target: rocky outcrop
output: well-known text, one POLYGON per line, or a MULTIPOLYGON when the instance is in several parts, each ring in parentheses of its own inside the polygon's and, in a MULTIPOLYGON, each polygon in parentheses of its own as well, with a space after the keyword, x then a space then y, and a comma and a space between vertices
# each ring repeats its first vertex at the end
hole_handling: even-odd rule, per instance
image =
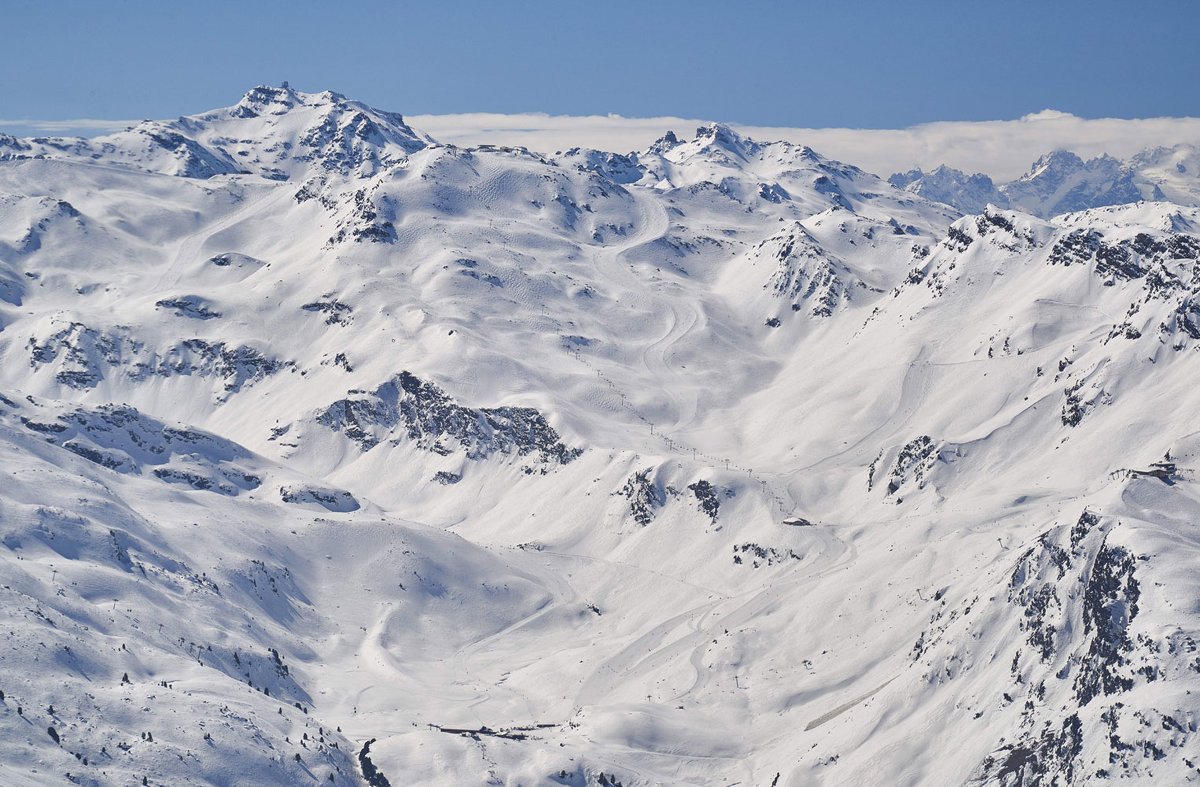
POLYGON ((161 299, 154 304, 160 308, 170 309, 180 316, 193 319, 206 320, 220 318, 221 313, 210 308, 207 300, 199 296, 187 295, 173 298, 161 299))
POLYGON ((623 487, 617 494, 626 498, 629 504, 629 512, 636 523, 644 527, 652 522, 657 512, 666 502, 666 497, 651 477, 654 468, 649 468, 636 472, 627 479, 623 487))
POLYGON ((331 404, 316 416, 317 423, 344 434, 365 452, 386 441, 395 444, 408 442, 420 449, 446 455, 461 451, 469 460, 481 460, 496 455, 531 458, 546 464, 566 464, 578 457, 583 449, 566 447, 552 426, 536 409, 520 407, 470 408, 455 401, 434 383, 424 381, 407 372, 402 372, 372 391, 352 391, 349 396, 331 404))
POLYGON ((360 505, 353 495, 346 491, 327 487, 308 484, 293 484, 282 486, 279 491, 281 499, 286 503, 299 504, 314 504, 332 512, 349 512, 358 510, 360 505))
POLYGON ((938 460, 939 447, 929 435, 921 435, 902 446, 893 462, 887 478, 886 495, 894 495, 907 485, 911 484, 918 488, 923 486, 927 475, 938 460))
POLYGON ((776 266, 764 287, 790 303, 792 312, 806 311, 812 317, 828 317, 841 305, 851 300, 852 286, 857 282, 850 270, 833 255, 826 251, 816 239, 798 223, 763 242, 754 250, 756 255, 773 260, 776 266))
POLYGON ((170 425, 145 415, 132 407, 111 404, 95 407, 65 406, 28 397, 15 414, 22 428, 87 460, 121 473, 147 475, 166 482, 231 496, 256 489, 263 483, 260 475, 251 469, 251 455, 240 445, 208 433, 179 425, 170 425))
POLYGON ((705 480, 698 480, 687 487, 694 495, 700 510, 715 523, 718 517, 721 500, 721 491, 729 495, 729 490, 722 490, 705 480))
POLYGON ((168 348, 154 348, 133 337, 131 329, 121 325, 103 331, 78 322, 73 322, 41 339, 31 337, 27 343, 31 367, 36 370, 49 365, 55 370, 55 379, 59 384, 75 389, 93 388, 102 380, 114 374, 138 382, 154 377, 194 376, 216 378, 221 381, 224 394, 229 395, 284 369, 291 368, 294 364, 269 357, 252 347, 196 338, 184 340, 168 348))
POLYGON ((992 687, 974 700, 975 720, 986 714, 1007 719, 1012 729, 980 763, 968 783, 982 785, 1076 784, 1082 778, 1100 780, 1112 773, 1151 773, 1154 764, 1170 757, 1187 759, 1192 722, 1181 722, 1168 706, 1137 690, 1168 675, 1192 671, 1195 643, 1181 634, 1139 627, 1142 560, 1114 538, 1120 522, 1085 510, 1074 523, 1046 529, 1017 559, 1008 577, 1007 587, 987 600, 977 593, 948 609, 939 590, 940 605, 914 649, 914 659, 928 666, 927 678, 936 684, 951 684, 994 661, 1010 664, 1010 683, 992 687), (1002 620, 1014 618, 1019 637, 1007 638, 1002 620))

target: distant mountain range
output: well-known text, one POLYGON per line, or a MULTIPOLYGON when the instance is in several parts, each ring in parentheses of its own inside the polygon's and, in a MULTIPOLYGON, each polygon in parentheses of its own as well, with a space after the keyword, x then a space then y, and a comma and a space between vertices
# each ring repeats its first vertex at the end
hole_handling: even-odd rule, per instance
POLYGON ((917 169, 887 178, 893 185, 926 198, 951 205, 966 213, 981 213, 988 204, 1021 210, 1043 218, 1093 208, 1143 201, 1167 201, 1190 206, 1200 205, 1200 150, 1191 144, 1148 149, 1125 161, 1104 155, 1086 161, 1069 151, 1056 151, 1042 157, 1020 178, 997 185, 984 174, 967 175, 958 169, 941 166, 927 173, 917 169))

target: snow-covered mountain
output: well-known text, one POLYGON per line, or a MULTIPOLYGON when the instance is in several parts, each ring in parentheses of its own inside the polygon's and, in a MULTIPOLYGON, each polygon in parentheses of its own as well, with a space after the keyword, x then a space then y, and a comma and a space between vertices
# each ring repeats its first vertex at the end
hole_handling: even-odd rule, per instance
MULTIPOLYGON (((939 189, 972 189, 982 202, 970 216, 798 145, 750 141, 718 123, 630 154, 574 149, 551 158, 517 148, 441 146, 391 115, 332 94, 258 87, 233 107, 92 140, 0 140, 0 581, 6 637, 0 651, 0 781, 6 784, 851 784, 1180 784, 1200 777, 1193 690, 1200 692, 1198 591, 1200 407, 1200 209, 1158 200, 1040 217, 996 207, 987 184, 940 170, 939 189)), ((1147 157, 1165 172, 1175 152, 1147 157)))
POLYGON ((1085 161, 1070 151, 1055 151, 1040 158, 1024 176, 998 186, 984 174, 969 175, 944 165, 927 174, 918 169, 892 175, 889 182, 912 193, 953 206, 967 213, 979 213, 989 204, 1021 210, 1044 218, 1070 212, 1140 201, 1168 201, 1187 206, 1200 206, 1200 150, 1190 144, 1148 149, 1125 161, 1105 155, 1085 161))
POLYGON ((0 160, 49 159, 81 163, 87 159, 102 165, 121 165, 137 170, 201 179, 230 174, 255 174, 270 180, 285 180, 323 171, 369 176, 390 167, 432 141, 409 128, 399 115, 374 109, 333 92, 306 94, 289 89, 260 86, 248 92, 236 106, 168 122, 145 121, 128 130, 92 139, 18 138, 0 135, 0 160))

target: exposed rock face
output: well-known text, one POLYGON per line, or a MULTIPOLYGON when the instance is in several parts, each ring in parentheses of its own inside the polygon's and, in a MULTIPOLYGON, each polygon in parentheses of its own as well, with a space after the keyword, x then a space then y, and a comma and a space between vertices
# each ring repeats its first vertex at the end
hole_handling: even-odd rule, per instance
POLYGON ((1013 736, 1000 744, 979 764, 970 784, 1072 784, 1083 778, 1103 778, 1118 772, 1149 772, 1157 761, 1187 757, 1187 735, 1178 735, 1179 722, 1172 713, 1147 707, 1148 694, 1135 691, 1169 674, 1190 668, 1172 634, 1161 640, 1150 630, 1136 630, 1142 591, 1137 577, 1139 557, 1111 543, 1120 523, 1086 510, 1074 524, 1059 526, 1045 532, 1018 559, 1010 575, 1006 600, 972 598, 946 615, 944 609, 933 614, 934 631, 924 633, 914 649, 914 658, 936 666, 929 678, 950 681, 964 678, 990 658, 1011 662, 1011 684, 992 687, 994 707, 981 696, 978 717, 1011 706, 1016 725, 1013 736), (978 638, 985 622, 1015 614, 1020 637, 1007 643, 993 635, 970 652, 957 646, 930 661, 928 654, 949 643, 939 638, 950 626, 978 638))
POLYGON ((353 310, 351 306, 331 298, 305 303, 301 308, 306 311, 323 314, 327 325, 349 325, 353 310))
POLYGON ((568 448, 541 414, 533 408, 507 407, 474 409, 458 404, 435 384, 421 380, 408 372, 402 372, 371 392, 353 392, 352 396, 335 402, 317 415, 317 422, 346 435, 365 452, 386 440, 396 442, 407 440, 423 450, 444 454, 462 450, 468 460, 481 460, 497 454, 532 458, 547 464, 566 464, 578 457, 583 450, 568 448))
POLYGON ((198 296, 189 295, 176 298, 162 299, 156 302, 156 306, 173 310, 180 316, 194 319, 207 320, 221 317, 220 313, 210 308, 204 299, 198 296))
POLYGON ((626 480, 624 487, 617 493, 629 500, 629 511, 635 522, 644 527, 652 522, 657 512, 666 502, 665 496, 651 477, 654 468, 648 468, 641 471, 636 472, 626 480))
POLYGON ((124 474, 150 475, 163 481, 230 496, 257 489, 263 478, 247 468, 253 463, 250 453, 235 443, 202 431, 167 424, 147 416, 128 406, 106 405, 95 408, 79 407, 69 409, 30 398, 17 411, 17 419, 24 429, 41 436, 44 441, 60 446, 87 460, 124 474))
POLYGON ((754 543, 746 543, 739 545, 735 545, 733 549, 733 563, 740 565, 747 564, 755 569, 765 566, 773 566, 791 560, 800 560, 801 556, 792 550, 772 547, 767 547, 754 543))
POLYGON ((924 483, 926 476, 936 463, 938 456, 938 446, 929 435, 921 435, 902 446, 896 456, 889 473, 886 494, 893 495, 910 483, 919 489, 924 483))
POLYGON ((330 511, 341 512, 349 512, 358 510, 360 506, 358 502, 349 492, 320 486, 300 484, 283 486, 279 491, 281 499, 287 503, 301 504, 308 503, 318 505, 330 511))
POLYGON ((836 308, 852 298, 851 287, 854 282, 853 274, 835 257, 829 253, 801 226, 798 224, 761 244, 760 253, 771 256, 778 262, 778 266, 765 286, 789 302, 793 312, 807 309, 811 317, 829 317, 836 308))
POLYGON ((55 378, 60 384, 73 389, 92 389, 102 380, 115 375, 138 383, 152 377, 194 376, 216 378, 221 381, 225 395, 236 393, 243 388, 295 365, 269 357, 249 346, 230 346, 223 342, 212 342, 198 338, 185 340, 165 349, 152 348, 134 337, 128 326, 119 326, 103 331, 78 322, 73 322, 39 340, 31 337, 27 344, 31 367, 36 370, 48 365, 55 369, 55 378))
POLYGON ((692 491, 702 512, 706 515, 715 523, 717 520, 720 507, 720 496, 718 488, 705 480, 699 480, 688 486, 688 489, 692 491))

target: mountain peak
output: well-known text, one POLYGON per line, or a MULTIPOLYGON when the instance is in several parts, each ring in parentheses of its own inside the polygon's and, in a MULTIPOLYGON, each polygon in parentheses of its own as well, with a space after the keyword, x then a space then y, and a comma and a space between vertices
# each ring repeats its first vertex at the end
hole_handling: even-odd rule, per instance
POLYGON ((428 145, 432 141, 410 128, 399 113, 381 111, 332 91, 309 93, 295 90, 286 84, 279 87, 259 85, 248 91, 236 105, 196 116, 182 118, 174 125, 210 148, 227 148, 233 140, 244 140, 233 144, 238 149, 226 151, 230 161, 237 162, 237 168, 260 173, 272 179, 286 179, 300 174, 316 164, 326 171, 338 171, 348 174, 369 175, 428 145), (249 148, 258 146, 247 141, 261 140, 261 149, 254 153, 249 148))
POLYGON ((231 116, 242 118, 258 117, 264 114, 281 114, 294 108, 300 101, 298 94, 285 84, 279 88, 262 85, 257 86, 248 91, 238 103, 231 110, 231 116))
POLYGON ((725 124, 717 122, 711 122, 697 128, 695 138, 698 140, 704 139, 719 142, 723 144, 735 144, 743 138, 729 126, 725 124))
POLYGON ((952 205, 969 214, 982 213, 990 206, 1003 205, 1007 202, 989 177, 979 173, 969 175, 962 171, 942 164, 928 173, 918 169, 891 175, 888 180, 893 186, 938 202, 952 205))
POLYGON ((1031 167, 1029 172, 1021 180, 1027 180, 1048 174, 1066 174, 1077 171, 1085 166, 1083 159, 1073 152, 1059 149, 1041 156, 1031 167))
POLYGON ((694 141, 700 149, 717 149, 731 153, 744 158, 756 146, 754 142, 748 138, 740 135, 729 126, 722 123, 713 122, 697 128, 694 141))
POLYGON ((674 131, 669 130, 651 145, 648 150, 649 153, 660 155, 679 145, 680 141, 674 131))

